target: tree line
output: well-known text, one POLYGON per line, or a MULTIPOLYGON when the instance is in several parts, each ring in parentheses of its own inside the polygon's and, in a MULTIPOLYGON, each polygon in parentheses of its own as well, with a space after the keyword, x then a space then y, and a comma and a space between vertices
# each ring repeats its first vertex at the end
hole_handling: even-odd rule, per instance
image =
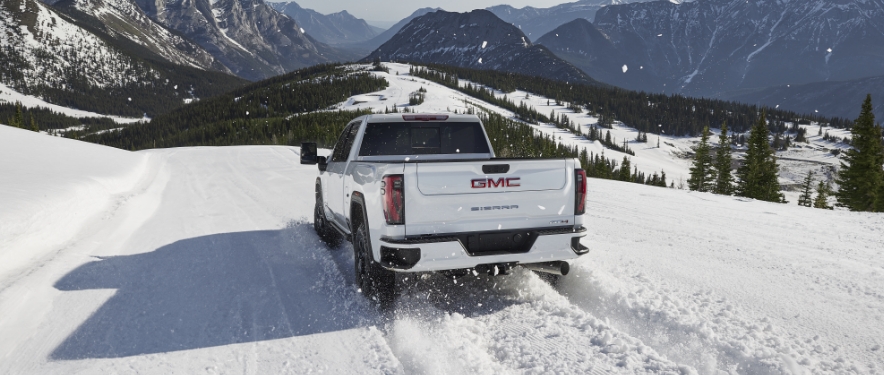
MULTIPOLYGON (((745 132, 759 119, 762 109, 766 112, 767 120, 775 122, 803 121, 814 121, 838 128, 849 128, 852 122, 841 118, 828 118, 814 114, 799 114, 794 112, 714 99, 694 98, 677 95, 656 94, 632 91, 611 87, 603 87, 555 81, 549 79, 512 73, 421 63, 436 75, 450 82, 457 80, 466 80, 506 92, 520 90, 579 106, 592 115, 615 119, 642 132, 656 133, 660 131, 677 136, 698 136, 705 126, 717 128, 727 121, 732 131, 745 132)), ((417 75, 423 74, 424 70, 418 69, 417 75)))
MULTIPOLYGON (((443 73, 423 67, 410 66, 410 74, 442 85, 460 92, 472 97, 508 110, 514 113, 516 118, 529 124, 550 123, 560 129, 564 129, 579 136, 584 135, 579 125, 571 121, 568 117, 561 114, 556 115, 553 110, 548 117, 521 101, 518 105, 505 95, 501 98, 497 97, 491 89, 470 83, 461 87, 457 75, 443 73)), ((616 144, 608 131, 603 137, 602 132, 594 124, 585 136, 591 141, 598 141, 607 148, 633 155, 634 153, 624 141, 623 145, 616 144)), ((612 128, 611 124, 599 121, 599 126, 612 128)), ((571 111, 580 112, 579 106, 571 105, 571 111)), ((561 105, 557 100, 556 105, 561 105)))
POLYGON ((14 103, 0 103, 0 121, 4 121, 8 125, 21 128, 26 128, 31 130, 52 132, 57 130, 81 126, 84 128, 84 132, 92 132, 119 127, 114 121, 108 118, 75 118, 42 107, 32 108, 24 108, 21 102, 14 103))
MULTIPOLYGON (((735 177, 731 175, 731 146, 727 134, 727 126, 723 123, 715 156, 711 156, 711 147, 708 142, 710 133, 708 127, 704 127, 700 141, 696 148, 688 185, 691 190, 741 196, 766 201, 785 203, 777 177, 779 167, 776 161, 775 150, 780 148, 782 140, 777 133, 771 141, 770 130, 763 111, 761 116, 750 131, 745 159, 737 171, 735 177)), ((852 147, 846 151, 836 178, 839 189, 834 192, 829 183, 821 180, 816 183, 816 197, 813 196, 814 182, 814 172, 809 170, 802 184, 802 191, 797 203, 802 206, 826 209, 832 209, 828 202, 829 195, 835 195, 838 206, 847 208, 852 211, 884 212, 884 133, 880 124, 876 123, 872 112, 871 95, 867 95, 858 118, 852 123, 850 143, 852 147)), ((797 141, 803 140, 805 135, 804 129, 797 129, 797 122, 793 124, 797 141)), ((775 131, 784 131, 784 125, 780 124, 773 127, 775 131)), ((785 140, 787 148, 789 138, 785 140)))
MULTIPOLYGON (((485 110, 479 115, 492 144, 497 157, 564 158, 577 158, 588 177, 622 181, 663 187, 667 186, 666 175, 663 170, 659 175, 655 172, 651 175, 641 172, 631 166, 629 158, 625 156, 621 162, 605 157, 604 153, 595 154, 577 146, 568 146, 558 142, 551 136, 537 133, 536 130, 525 124, 513 120, 493 112, 485 110)), ((474 114, 473 110, 468 110, 467 114, 474 114)))
POLYGON ((736 195, 766 201, 786 203, 777 178, 778 168, 774 151, 769 142, 769 131, 765 113, 763 112, 750 131, 745 158, 734 179, 731 168, 732 163, 731 146, 727 133, 728 129, 727 123, 722 124, 717 151, 713 158, 709 142, 710 132, 709 127, 704 127, 701 133, 701 139, 695 150, 695 154, 688 181, 689 190, 727 195, 736 195), (736 186, 732 185, 735 180, 736 186))
POLYGON ((351 96, 381 90, 387 86, 387 81, 364 72, 353 72, 339 64, 325 64, 299 70, 243 87, 222 95, 188 105, 156 118, 148 123, 131 125, 120 130, 86 136, 84 140, 130 150, 205 145, 260 144, 294 144, 315 135, 320 143, 337 138, 335 126, 343 126, 358 113, 334 110, 330 107, 351 96))

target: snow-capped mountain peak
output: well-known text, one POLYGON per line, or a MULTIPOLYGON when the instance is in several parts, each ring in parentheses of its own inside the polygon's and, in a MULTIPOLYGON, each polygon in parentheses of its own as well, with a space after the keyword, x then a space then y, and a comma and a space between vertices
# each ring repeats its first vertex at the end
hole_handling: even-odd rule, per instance
POLYGON ((201 47, 177 34, 172 32, 152 19, 132 0, 63 0, 55 2, 55 7, 62 9, 72 9, 94 18, 101 24, 101 28, 110 35, 132 41, 144 47, 162 58, 175 64, 222 71, 229 71, 225 66, 221 64, 209 53, 201 47))

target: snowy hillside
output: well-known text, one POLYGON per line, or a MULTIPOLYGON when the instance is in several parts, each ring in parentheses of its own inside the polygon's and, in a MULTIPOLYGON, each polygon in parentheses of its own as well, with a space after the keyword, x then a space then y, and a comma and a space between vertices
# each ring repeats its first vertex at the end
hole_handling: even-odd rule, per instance
POLYGON ((85 81, 85 86, 99 88, 120 87, 152 79, 156 72, 112 47, 95 35, 66 20, 49 7, 36 0, 10 0, 0 4, 0 45, 4 50, 5 63, 10 64, 3 68, 3 82, 20 90, 44 86, 62 90, 72 81, 85 81))
MULTIPOLYGON (((0 239, 0 373, 324 373, 807 374, 837 373, 880 374, 884 371, 884 294, 884 264, 879 229, 884 223, 881 215, 815 209, 603 180, 591 179, 586 219, 591 233, 584 242, 593 251, 573 263, 572 272, 556 290, 521 268, 509 276, 450 279, 432 273, 404 280, 404 294, 391 313, 379 314, 358 293, 352 282, 352 250, 349 244, 330 250, 320 243, 310 224, 316 167, 298 165, 297 148, 276 146, 177 148, 133 153, 0 126, 0 175, 15 177, 0 180, 0 239)), ((406 77, 384 94, 393 103, 413 84, 406 77)), ((451 97, 434 88, 424 105, 443 105, 451 97)))
POLYGON ((76 118, 98 118, 107 117, 118 123, 127 124, 149 120, 144 118, 130 118, 114 116, 109 116, 92 112, 69 108, 47 102, 34 96, 22 94, 0 82, 0 103, 20 103, 23 108, 44 108, 63 115, 76 118))
MULTIPOLYGON (((78 6, 109 23, 106 29, 100 29, 93 21, 76 20, 59 10, 36 0, 10 0, 0 3, 0 84, 16 91, 56 105, 93 112, 139 118, 146 114, 153 116, 183 105, 186 100, 218 94, 242 85, 245 81, 227 74, 195 68, 190 65, 200 65, 200 50, 189 51, 198 57, 189 60, 185 57, 187 49, 195 46, 152 23, 142 14, 128 14, 123 10, 115 8, 86 9, 91 3, 85 1, 60 3, 68 12, 75 12, 78 6), (139 57, 149 55, 151 48, 170 48, 156 56, 139 57), (166 56, 170 61, 184 63, 179 65, 164 61, 157 56, 166 56), (148 26, 138 26, 139 19, 148 26), (124 35, 125 29, 134 32, 124 35), (128 38, 139 39, 139 44, 128 38)), ((120 7, 133 4, 119 0, 120 7)))
MULTIPOLYGON (((166 60, 179 65, 191 66, 196 68, 217 70, 229 73, 229 70, 204 49, 179 35, 174 34, 147 16, 137 5, 134 0, 69 0, 55 5, 64 8, 70 8, 89 16, 100 22, 104 31, 113 36, 137 43, 166 60)), ((45 1, 50 4, 55 1, 45 1)))
POLYGON ((202 0, 180 1, 138 0, 138 4, 147 15, 161 24, 184 35, 211 53, 215 58, 240 77, 251 80, 261 80, 307 66, 334 61, 352 61, 360 57, 336 50, 316 41, 305 34, 302 28, 291 18, 282 14, 261 0, 202 0))
POLYGON ((465 13, 447 12, 441 10, 426 14, 411 21, 386 42, 360 61, 408 61, 501 71, 542 77, 565 82, 583 83, 591 85, 599 83, 569 63, 557 57, 544 48, 532 45, 529 39, 516 27, 501 20, 490 11, 479 9, 465 13))

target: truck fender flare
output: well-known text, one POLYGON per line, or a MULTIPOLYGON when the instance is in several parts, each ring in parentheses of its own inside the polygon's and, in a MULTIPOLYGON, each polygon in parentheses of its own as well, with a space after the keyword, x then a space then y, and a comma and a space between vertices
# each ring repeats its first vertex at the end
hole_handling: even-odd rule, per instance
MULTIPOLYGON (((371 247, 371 236, 368 224, 368 215, 365 206, 365 200, 363 194, 355 190, 351 195, 350 210, 350 231, 354 236, 359 224, 364 223, 366 226, 366 233, 368 236, 368 242, 371 247)), ((372 247, 370 256, 373 260, 377 261, 374 257, 374 250, 372 247)))
POLYGON ((317 177, 315 181, 315 194, 319 196, 316 198, 323 198, 321 197, 322 191, 322 185, 321 178, 319 177, 317 177))

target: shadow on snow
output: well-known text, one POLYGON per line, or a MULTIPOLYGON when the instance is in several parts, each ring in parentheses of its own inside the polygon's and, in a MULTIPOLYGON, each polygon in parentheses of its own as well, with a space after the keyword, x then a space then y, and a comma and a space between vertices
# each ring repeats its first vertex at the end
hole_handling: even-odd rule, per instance
POLYGON ((473 316, 488 314, 522 302, 513 292, 514 283, 519 284, 519 276, 490 277, 469 275, 455 281, 439 274, 404 274, 399 276, 401 295, 391 311, 378 312, 353 286, 352 248, 346 244, 330 251, 315 235, 311 223, 293 222, 286 229, 216 234, 178 241, 148 253, 103 258, 83 265, 66 275, 54 285, 59 290, 116 289, 116 293, 82 324, 49 355, 51 360, 68 360, 90 358, 115 358, 277 339, 372 326, 385 330, 385 324, 402 313, 410 317, 414 312, 457 313, 473 316), (510 284, 510 288, 499 288, 498 283, 510 284))
POLYGON ((378 317, 359 296, 351 285, 343 280, 327 250, 316 237, 310 224, 299 223, 282 230, 226 233, 181 240, 145 254, 109 257, 83 265, 66 275, 54 285, 58 290, 117 289, 115 294, 51 353, 50 359, 113 358, 292 337, 373 325, 378 317))

